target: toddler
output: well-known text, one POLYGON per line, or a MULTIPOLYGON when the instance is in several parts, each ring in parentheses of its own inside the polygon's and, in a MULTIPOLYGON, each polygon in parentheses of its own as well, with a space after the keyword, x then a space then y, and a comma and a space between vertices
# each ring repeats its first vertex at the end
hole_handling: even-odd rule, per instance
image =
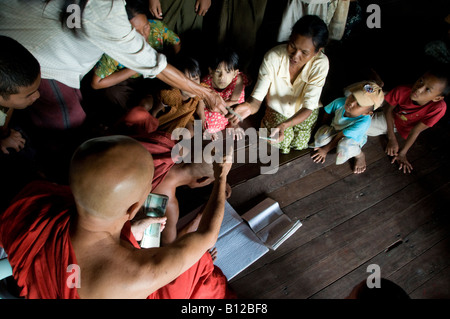
POLYGON ((335 113, 330 126, 324 125, 320 127, 314 137, 314 141, 310 146, 316 151, 312 156, 313 161, 317 163, 324 163, 328 152, 337 147, 336 165, 345 163, 350 158, 355 158, 354 173, 358 174, 364 172, 366 168, 365 154, 360 150, 367 140, 366 133, 371 123, 371 116, 374 110, 382 105, 384 98, 384 94, 382 90, 376 83, 367 81, 353 84, 346 89, 346 97, 338 98, 323 108, 327 114, 335 113))
MULTIPOLYGON (((239 57, 233 50, 225 50, 217 55, 208 68, 209 74, 203 78, 202 83, 219 93, 225 102, 228 108, 245 101, 245 87, 247 84, 247 79, 245 75, 239 71, 239 57)), ((229 123, 227 119, 220 113, 211 111, 199 105, 197 113, 202 122, 205 133, 210 134, 213 139, 217 139, 216 133, 228 127, 234 128, 235 137, 239 140, 242 136, 242 130, 238 125, 234 126, 229 123)))

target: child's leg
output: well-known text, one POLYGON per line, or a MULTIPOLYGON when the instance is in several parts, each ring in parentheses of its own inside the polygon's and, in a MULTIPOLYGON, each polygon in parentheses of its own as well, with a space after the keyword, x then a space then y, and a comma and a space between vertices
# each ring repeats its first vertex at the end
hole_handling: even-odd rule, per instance
POLYGON ((337 152, 336 165, 339 165, 344 163, 349 159, 356 156, 360 155, 361 151, 361 147, 359 143, 351 138, 343 137, 339 142, 337 146, 337 152))
MULTIPOLYGON (((287 118, 281 114, 273 110, 269 107, 267 107, 266 112, 263 118, 261 123, 261 127, 268 129, 268 135, 272 134, 271 133, 271 129, 276 127, 283 122, 287 120, 287 118)), ((286 154, 290 153, 290 146, 292 141, 294 137, 294 132, 292 126, 284 131, 284 140, 280 143, 273 144, 274 146, 279 148, 281 153, 286 154)))
POLYGON ((294 137, 290 145, 290 147, 296 150, 302 150, 308 148, 308 144, 311 137, 311 133, 313 128, 316 123, 318 116, 319 110, 315 108, 312 112, 308 118, 307 118, 301 123, 293 127, 294 137))
POLYGON ((329 144, 337 133, 333 127, 326 125, 324 125, 319 128, 314 137, 314 141, 308 145, 311 148, 321 147, 328 144, 329 144))
POLYGON ((385 134, 387 134, 387 124, 384 112, 380 111, 381 112, 375 112, 372 117, 371 122, 371 124, 367 132, 368 137, 369 136, 377 136, 385 134))

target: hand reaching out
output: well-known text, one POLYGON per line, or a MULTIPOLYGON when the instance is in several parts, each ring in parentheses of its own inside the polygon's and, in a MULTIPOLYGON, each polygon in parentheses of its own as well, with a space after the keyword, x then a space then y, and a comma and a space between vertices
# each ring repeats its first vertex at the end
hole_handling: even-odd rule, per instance
POLYGON ((311 156, 312 160, 316 163, 324 163, 326 159, 327 154, 328 152, 322 148, 314 148, 314 152, 315 151, 317 152, 315 153, 311 156))
POLYGON ((392 159, 391 163, 397 162, 399 165, 399 170, 403 170, 403 173, 411 173, 411 172, 413 169, 412 165, 409 162, 406 157, 406 155, 400 154, 399 154, 392 159))
POLYGON ((391 139, 393 140, 389 140, 385 150, 386 154, 390 156, 396 156, 398 155, 399 147, 398 143, 396 139, 391 139))
POLYGON ((160 0, 149 0, 149 10, 152 15, 157 19, 162 19, 162 11, 161 7, 160 0))
POLYGON ((16 151, 18 152, 25 147, 25 140, 22 136, 21 133, 11 128, 11 132, 9 136, 5 138, 0 141, 1 149, 1 151, 5 154, 9 154, 8 148, 12 148, 16 151))
POLYGON ((196 15, 205 16, 207 12, 211 5, 211 0, 197 0, 195 6, 195 12, 198 14, 196 15))

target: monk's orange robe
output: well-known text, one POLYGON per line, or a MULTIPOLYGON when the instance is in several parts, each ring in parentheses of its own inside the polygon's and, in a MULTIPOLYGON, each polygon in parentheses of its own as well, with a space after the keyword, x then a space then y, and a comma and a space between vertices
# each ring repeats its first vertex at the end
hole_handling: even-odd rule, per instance
MULTIPOLYGON (((71 244, 69 229, 76 216, 74 200, 69 187, 46 182, 40 181, 31 183, 16 197, 13 203, 0 217, 0 240, 6 252, 13 271, 13 275, 21 291, 20 295, 27 298, 40 299, 68 299, 79 298, 77 290, 73 283, 73 271, 70 265, 77 265, 76 257, 71 244)), ((172 282, 149 295, 150 299, 171 298, 231 298, 235 297, 228 287, 226 278, 218 267, 214 265, 208 252, 198 262, 172 282)), ((139 245, 133 236, 129 222, 124 225, 121 238, 128 241, 139 250, 139 245)))

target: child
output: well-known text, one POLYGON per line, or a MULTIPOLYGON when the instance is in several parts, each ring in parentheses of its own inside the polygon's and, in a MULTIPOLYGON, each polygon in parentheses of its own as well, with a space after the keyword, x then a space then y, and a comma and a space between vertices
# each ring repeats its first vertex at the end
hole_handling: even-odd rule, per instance
POLYGON ((444 100, 445 96, 449 94, 450 90, 450 86, 448 68, 442 67, 433 67, 419 78, 413 86, 409 86, 403 85, 396 87, 387 94, 385 100, 384 112, 377 112, 373 118, 372 123, 367 133, 370 136, 376 136, 387 133, 388 143, 385 151, 389 156, 393 156, 392 163, 398 162, 400 171, 401 169, 405 173, 410 173, 413 168, 407 159, 406 155, 408 151, 414 143, 421 132, 434 125, 443 117, 446 111, 446 104, 444 100), (401 137, 406 140, 401 149, 394 132, 398 132, 401 137))
MULTIPOLYGON (((156 103, 156 107, 150 111, 159 121, 159 129, 171 133, 177 128, 186 128, 190 130, 192 137, 194 132, 193 128, 194 118, 194 114, 198 107, 205 108, 204 101, 197 96, 194 95, 176 88, 172 88, 170 89, 165 89, 160 91, 159 96, 159 103, 156 103)), ((186 77, 195 82, 200 83, 201 70, 198 61, 189 57, 180 57, 175 64, 178 69, 185 73, 186 77)))
MULTIPOLYGON (((241 72, 239 72, 239 57, 233 50, 224 50, 219 53, 209 67, 209 74, 201 82, 219 93, 228 107, 245 102, 245 87, 247 84, 247 77, 241 72)), ((223 115, 217 112, 213 112, 200 106, 196 112, 202 121, 205 132, 211 134, 212 139, 217 139, 217 132, 221 131, 227 127, 231 127, 235 129, 235 136, 238 140, 242 137, 240 127, 231 125, 223 115)))
POLYGON ((354 173, 358 174, 364 172, 366 168, 365 154, 360 150, 367 140, 366 132, 370 126, 372 112, 382 105, 384 96, 382 89, 374 82, 367 82, 354 83, 346 89, 347 97, 338 98, 324 108, 325 112, 329 114, 334 113, 334 115, 331 126, 325 125, 319 128, 314 138, 316 140, 309 146, 314 148, 315 152, 312 156, 313 161, 317 163, 324 163, 328 152, 337 146, 337 153, 336 164, 339 165, 345 162, 350 158, 355 157, 354 173))
POLYGON ((13 149, 18 152, 24 147, 25 141, 20 132, 10 128, 8 124, 10 120, 14 109, 23 109, 34 103, 40 97, 38 89, 41 80, 39 63, 29 51, 14 39, 0 35, 0 43, 2 48, 8 48, 0 51, 0 139, 1 151, 5 154, 9 154, 9 149, 13 149))
POLYGON ((0 209, 3 209, 21 188, 31 180, 37 177, 33 174, 36 173, 35 164, 35 150, 30 145, 20 128, 12 124, 11 120, 14 110, 19 109, 24 109, 33 104, 40 96, 38 89, 41 82, 40 64, 37 60, 27 49, 14 39, 4 36, 0 36, 0 87, 0 166, 2 167, 0 189, 0 209))

